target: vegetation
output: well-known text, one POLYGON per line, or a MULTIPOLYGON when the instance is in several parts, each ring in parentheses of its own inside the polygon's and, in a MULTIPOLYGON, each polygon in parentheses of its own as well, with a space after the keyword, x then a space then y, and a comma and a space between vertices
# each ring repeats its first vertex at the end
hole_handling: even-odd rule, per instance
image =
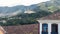
POLYGON ((21 25, 32 24, 37 24, 39 22, 35 20, 38 18, 39 18, 52 14, 51 12, 45 11, 39 10, 41 11, 39 11, 35 13, 27 14, 28 13, 20 14, 19 14, 15 16, 7 18, 0 18, 0 20, 5 20, 6 22, 7 23, 2 23, 1 21, 0 25, 5 26, 17 25, 21 25), (11 18, 12 18, 12 19, 11 20, 11 18))
POLYGON ((4 11, 3 10, 1 11, 1 9, 0 10, 1 12, 4 12, 6 9, 8 12, 7 13, 10 13, 10 12, 13 13, 13 12, 18 11, 18 15, 15 16, 12 16, 12 17, 6 17, 6 18, 2 18, 0 17, 0 21, 2 20, 5 20, 6 21, 4 24, 3 22, 0 22, 0 25, 4 26, 5 25, 5 26, 9 26, 10 25, 11 26, 11 25, 25 25, 25 24, 36 24, 36 23, 39 23, 36 21, 37 18, 41 18, 41 17, 44 17, 47 16, 53 13, 60 12, 60 7, 59 6, 60 6, 60 1, 58 2, 58 0, 52 0, 47 2, 40 3, 36 5, 32 5, 27 8, 27 6, 15 6, 15 7, 12 7, 12 8, 6 7, 4 8, 4 11), (35 11, 36 13, 31 13, 32 14, 24 13, 24 11, 27 11, 27 10, 32 10, 32 11, 35 11), (52 3, 52 1, 55 1, 52 3), (57 2, 56 4, 55 2, 57 2), (22 10, 21 8, 23 8, 22 10), (7 8, 5 9, 5 8, 7 8), (7 9, 8 9, 8 10, 7 9), (12 19, 11 19, 12 18, 12 19))
POLYGON ((30 24, 34 24, 39 23, 37 21, 29 18, 30 19, 11 19, 6 21, 8 22, 4 23, 0 22, 0 25, 4 26, 8 26, 11 25, 9 26, 14 25, 23 25, 30 24))

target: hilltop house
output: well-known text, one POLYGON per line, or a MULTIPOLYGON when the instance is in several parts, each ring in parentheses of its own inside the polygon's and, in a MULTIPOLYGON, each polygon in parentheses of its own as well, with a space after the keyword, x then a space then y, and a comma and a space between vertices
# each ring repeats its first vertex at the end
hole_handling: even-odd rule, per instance
POLYGON ((60 12, 57 13, 53 14, 39 19, 36 21, 38 21, 40 25, 39 24, 40 32, 39 30, 40 34, 60 34, 60 12))
POLYGON ((29 14, 33 13, 37 13, 31 10, 26 10, 28 11, 23 12, 29 14))

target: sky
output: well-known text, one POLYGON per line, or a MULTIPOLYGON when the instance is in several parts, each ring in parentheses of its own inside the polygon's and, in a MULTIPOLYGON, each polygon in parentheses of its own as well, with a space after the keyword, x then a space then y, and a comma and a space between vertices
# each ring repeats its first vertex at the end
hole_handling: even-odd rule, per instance
POLYGON ((0 6, 9 6, 9 7, 17 5, 22 5, 29 6, 30 5, 39 3, 48 1, 50 0, 0 0, 0 6))

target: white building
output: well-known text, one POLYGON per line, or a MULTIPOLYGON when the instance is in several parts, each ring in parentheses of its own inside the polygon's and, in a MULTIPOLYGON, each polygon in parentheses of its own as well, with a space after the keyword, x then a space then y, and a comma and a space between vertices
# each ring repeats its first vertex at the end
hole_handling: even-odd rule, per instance
POLYGON ((40 25, 39 26, 39 30, 40 34, 60 34, 60 14, 59 13, 55 13, 57 14, 54 14, 41 18, 36 21, 38 21, 40 25))
POLYGON ((35 13, 37 12, 31 10, 26 10, 28 11, 23 12, 28 14, 35 13))

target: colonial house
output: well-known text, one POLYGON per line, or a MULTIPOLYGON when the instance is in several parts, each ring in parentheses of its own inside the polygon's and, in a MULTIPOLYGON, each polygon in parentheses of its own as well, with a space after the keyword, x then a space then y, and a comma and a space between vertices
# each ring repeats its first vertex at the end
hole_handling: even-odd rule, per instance
POLYGON ((36 21, 38 21, 40 25, 39 26, 39 30, 40 34, 60 34, 60 12, 53 14, 39 19, 36 21))

